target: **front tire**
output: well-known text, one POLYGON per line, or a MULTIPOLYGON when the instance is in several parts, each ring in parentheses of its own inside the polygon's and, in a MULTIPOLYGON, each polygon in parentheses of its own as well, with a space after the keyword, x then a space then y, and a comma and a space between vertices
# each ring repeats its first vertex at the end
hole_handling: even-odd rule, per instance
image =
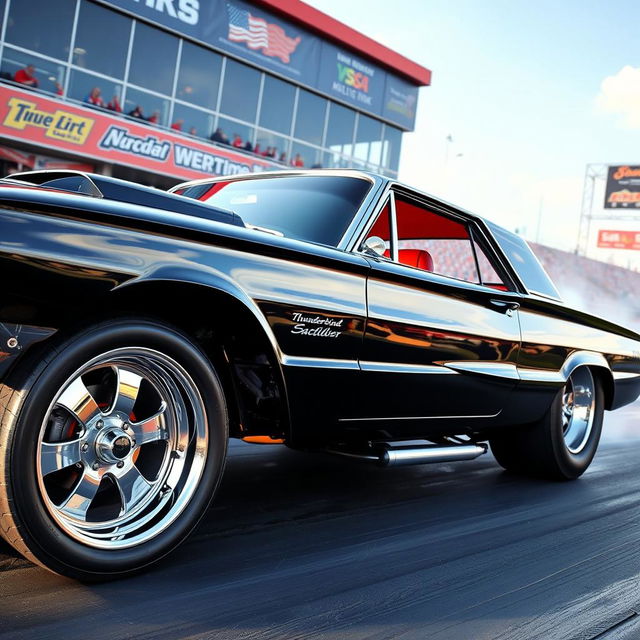
POLYGON ((222 387, 210 361, 195 344, 175 328, 142 319, 96 325, 50 348, 36 366, 23 363, 0 390, 0 514, 0 534, 26 557, 57 573, 82 580, 105 579, 132 573, 162 558, 188 535, 208 507, 220 480, 224 466, 228 436, 228 416, 222 387))
POLYGON ((596 452, 601 434, 604 409, 604 395, 601 383, 588 367, 580 367, 574 371, 556 396, 551 406, 543 418, 531 427, 494 437, 490 441, 492 453, 500 465, 506 470, 558 480, 573 480, 583 474, 591 463, 596 452))

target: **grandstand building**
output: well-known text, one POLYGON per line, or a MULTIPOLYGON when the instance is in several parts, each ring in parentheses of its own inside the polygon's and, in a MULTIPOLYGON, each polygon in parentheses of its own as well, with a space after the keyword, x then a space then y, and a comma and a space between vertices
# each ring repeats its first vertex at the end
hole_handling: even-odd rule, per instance
POLYGON ((19 168, 75 167, 162 186, 186 179, 286 167, 355 167, 397 176, 403 132, 413 130, 419 88, 429 84, 432 72, 298 0, 69 0, 0 0, 0 169, 3 174, 19 168))

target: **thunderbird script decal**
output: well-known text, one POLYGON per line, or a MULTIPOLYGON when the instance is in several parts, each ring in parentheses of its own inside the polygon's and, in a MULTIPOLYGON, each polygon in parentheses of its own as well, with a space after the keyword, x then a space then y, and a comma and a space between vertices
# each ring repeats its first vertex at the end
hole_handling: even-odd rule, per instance
POLYGON ((294 312, 292 318, 295 323, 290 332, 295 335, 303 335, 316 337, 333 338, 340 336, 342 332, 344 319, 335 319, 327 318, 316 315, 305 315, 298 312, 294 312))

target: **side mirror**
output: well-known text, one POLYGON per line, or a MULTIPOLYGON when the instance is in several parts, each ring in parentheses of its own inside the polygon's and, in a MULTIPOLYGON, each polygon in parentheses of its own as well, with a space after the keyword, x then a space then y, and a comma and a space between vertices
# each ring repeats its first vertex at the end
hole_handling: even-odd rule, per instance
POLYGON ((362 243, 361 250, 364 253, 373 257, 384 257, 384 254, 387 249, 385 241, 381 238, 377 236, 370 236, 362 243))

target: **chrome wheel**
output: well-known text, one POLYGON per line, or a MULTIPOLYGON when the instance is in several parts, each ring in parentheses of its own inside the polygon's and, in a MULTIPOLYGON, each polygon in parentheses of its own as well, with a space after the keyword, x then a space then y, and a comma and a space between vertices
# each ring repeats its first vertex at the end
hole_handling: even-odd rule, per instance
POLYGON ((157 536, 176 520, 196 492, 207 458, 209 432, 204 404, 197 386, 187 371, 171 357, 152 349, 137 347, 126 347, 104 353, 94 358, 73 374, 60 388, 49 407, 39 433, 37 452, 38 486, 47 511, 65 533, 88 546, 101 549, 126 548, 141 544, 157 536))
POLYGON ((588 368, 582 366, 571 375, 562 392, 562 404, 561 409, 563 438, 568 451, 574 454, 580 453, 584 448, 589 438, 593 426, 596 402, 595 384, 592 374, 588 368))

